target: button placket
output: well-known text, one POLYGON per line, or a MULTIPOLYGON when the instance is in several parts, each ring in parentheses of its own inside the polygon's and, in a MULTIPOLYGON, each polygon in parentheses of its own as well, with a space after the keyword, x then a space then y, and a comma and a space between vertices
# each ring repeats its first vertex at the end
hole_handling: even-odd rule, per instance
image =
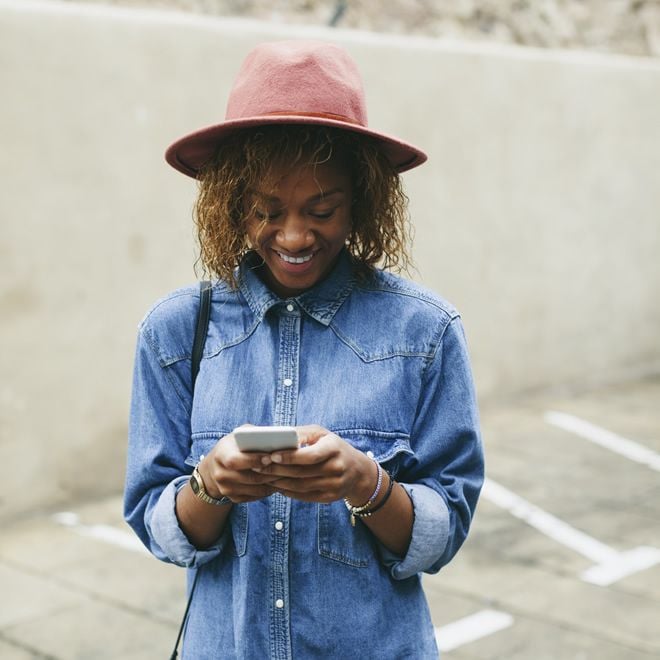
MULTIPOLYGON (((289 538, 291 507, 291 500, 277 493, 269 497, 270 518, 271 522, 269 576, 271 601, 270 616, 270 657, 274 660, 290 660, 291 654, 290 624, 288 604, 289 600, 289 538)), ((300 327, 301 319, 295 308, 291 310, 287 307, 287 313, 282 312, 279 317, 278 381, 276 391, 273 423, 277 425, 293 426, 296 422, 296 414, 298 390, 297 383, 299 364, 300 327)))
POLYGON ((282 314, 279 319, 279 328, 280 334, 278 364, 278 374, 279 384, 277 389, 275 407, 275 418, 274 423, 278 425, 295 425, 297 393, 297 385, 301 316, 282 314))

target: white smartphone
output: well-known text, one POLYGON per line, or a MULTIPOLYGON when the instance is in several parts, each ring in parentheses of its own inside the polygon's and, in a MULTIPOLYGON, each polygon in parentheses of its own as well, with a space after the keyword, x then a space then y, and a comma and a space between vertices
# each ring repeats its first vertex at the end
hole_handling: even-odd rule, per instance
POLYGON ((278 450, 295 449, 298 447, 298 438, 295 428, 287 426, 247 426, 236 428, 233 432, 234 437, 239 448, 243 451, 257 451, 270 452, 278 450))

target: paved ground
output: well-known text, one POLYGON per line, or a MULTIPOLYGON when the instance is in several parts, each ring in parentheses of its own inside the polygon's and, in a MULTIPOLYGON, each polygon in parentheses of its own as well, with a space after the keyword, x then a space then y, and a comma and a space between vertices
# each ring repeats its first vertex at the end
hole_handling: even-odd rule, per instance
MULTIPOLYGON (((446 659, 603 660, 640 660, 660 657, 660 378, 569 397, 548 395, 482 411, 489 479, 469 541, 453 563, 437 575, 424 578, 439 639, 446 659), (581 427, 581 419, 599 427, 581 427)), ((59 660, 151 659, 168 657, 183 604, 183 572, 138 552, 120 517, 120 497, 74 508, 68 515, 41 514, 2 530, 0 543, 0 656, 4 660, 55 658, 59 660)))

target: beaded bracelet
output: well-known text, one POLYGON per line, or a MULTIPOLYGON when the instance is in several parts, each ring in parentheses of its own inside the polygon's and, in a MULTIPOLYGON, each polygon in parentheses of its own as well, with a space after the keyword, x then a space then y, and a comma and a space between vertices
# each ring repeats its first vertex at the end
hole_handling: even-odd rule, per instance
POLYGON ((355 527, 355 517, 362 515, 368 510, 376 499, 380 491, 382 483, 383 471, 379 463, 373 458, 377 468, 377 483, 374 491, 367 502, 363 505, 356 507, 351 504, 347 498, 344 498, 345 504, 351 515, 351 525, 355 527))
POLYGON ((394 484, 394 480, 389 472, 387 472, 389 479, 389 484, 387 489, 382 499, 377 505, 370 509, 364 512, 360 512, 356 514, 359 517, 368 517, 370 516, 382 508, 386 503, 390 496, 393 489, 394 484))
POLYGON ((379 503, 372 508, 365 505, 364 507, 351 507, 347 500, 345 500, 347 508, 348 508, 351 514, 351 525, 355 528, 355 521, 356 517, 359 518, 369 517, 379 510, 385 505, 391 494, 394 484, 394 480, 389 472, 387 472, 389 479, 388 487, 383 497, 379 503))

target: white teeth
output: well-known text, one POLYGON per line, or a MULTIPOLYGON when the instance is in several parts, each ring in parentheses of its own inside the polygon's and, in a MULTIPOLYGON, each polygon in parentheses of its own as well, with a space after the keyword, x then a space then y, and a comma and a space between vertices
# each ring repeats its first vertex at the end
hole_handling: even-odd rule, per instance
POLYGON ((277 252, 281 259, 288 263, 296 264, 300 264, 305 263, 311 260, 313 254, 310 254, 304 257, 291 257, 287 255, 277 252))

